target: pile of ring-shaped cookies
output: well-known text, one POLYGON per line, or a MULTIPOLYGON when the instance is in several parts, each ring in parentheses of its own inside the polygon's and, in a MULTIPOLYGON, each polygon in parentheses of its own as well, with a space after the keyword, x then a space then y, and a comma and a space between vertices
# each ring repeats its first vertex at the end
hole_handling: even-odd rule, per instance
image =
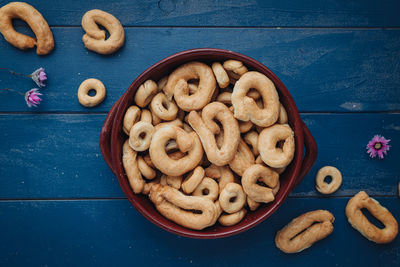
POLYGON ((162 215, 178 224, 191 229, 200 230, 213 225, 218 221, 221 225, 230 226, 239 223, 244 217, 248 209, 254 211, 260 204, 274 201, 280 185, 279 176, 293 159, 295 147, 294 134, 288 123, 288 117, 272 81, 262 73, 255 71, 248 71, 247 67, 237 60, 228 60, 222 63, 216 61, 210 66, 201 62, 190 62, 176 68, 172 73, 156 82, 148 79, 138 88, 134 98, 135 105, 130 106, 125 113, 122 128, 129 137, 123 145, 123 165, 131 187, 134 193, 147 195, 162 215))

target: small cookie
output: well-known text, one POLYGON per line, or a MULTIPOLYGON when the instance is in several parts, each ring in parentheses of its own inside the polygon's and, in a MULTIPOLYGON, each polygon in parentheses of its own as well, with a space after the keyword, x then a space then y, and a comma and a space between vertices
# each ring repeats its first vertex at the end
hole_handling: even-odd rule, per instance
POLYGON ((338 190, 342 182, 342 177, 341 173, 337 168, 330 166, 325 166, 319 170, 316 176, 316 188, 320 193, 325 194, 329 194, 333 193, 338 190), (332 180, 329 184, 323 180, 328 176, 332 176, 332 180))
POLYGON ((104 99, 106 95, 106 89, 102 82, 97 79, 91 78, 82 82, 78 90, 78 99, 81 105, 85 106, 86 107, 92 107, 96 106, 101 103, 104 99), (90 96, 89 93, 90 90, 95 90, 96 92, 95 96, 90 96))

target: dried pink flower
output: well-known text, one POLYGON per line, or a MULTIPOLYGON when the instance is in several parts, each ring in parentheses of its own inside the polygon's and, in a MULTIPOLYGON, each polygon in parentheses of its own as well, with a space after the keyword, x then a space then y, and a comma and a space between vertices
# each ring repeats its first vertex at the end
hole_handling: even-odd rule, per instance
POLYGON ((385 139, 385 137, 379 135, 375 135, 369 142, 367 145, 367 153, 369 153, 369 156, 372 158, 376 157, 377 154, 379 158, 382 159, 384 158, 384 155, 386 155, 391 146, 387 144, 390 142, 390 139, 385 139))
POLYGON ((44 68, 41 67, 33 72, 33 73, 29 75, 33 80, 39 87, 45 87, 46 84, 44 83, 47 79, 46 72, 45 74, 44 68))
POLYGON ((25 93, 25 97, 26 103, 28 106, 29 107, 33 107, 31 106, 37 107, 37 106, 42 100, 39 96, 43 94, 39 93, 39 89, 35 88, 33 88, 25 93))

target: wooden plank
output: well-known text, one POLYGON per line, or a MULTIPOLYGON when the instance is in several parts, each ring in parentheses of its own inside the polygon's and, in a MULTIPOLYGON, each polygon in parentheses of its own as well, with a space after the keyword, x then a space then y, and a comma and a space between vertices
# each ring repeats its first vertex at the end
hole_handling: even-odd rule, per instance
MULTIPOLYGON (((100 130, 106 115, 63 114, 45 115, 0 115, 0 141, 0 194, 0 199, 97 198, 120 197, 124 196, 115 177, 108 168, 103 160, 99 150, 98 142, 100 130)), ((319 151, 318 157, 313 169, 292 195, 297 196, 321 196, 315 189, 314 177, 318 169, 326 165, 333 165, 340 169, 343 175, 343 185, 334 196, 349 196, 363 189, 374 195, 397 196, 397 184, 399 180, 400 167, 397 163, 400 156, 400 139, 399 122, 400 114, 303 114, 303 118, 313 134, 317 142, 319 151), (381 134, 393 140, 389 143, 393 146, 384 160, 370 159, 366 153, 365 146, 374 134, 381 134)))
POLYGON ((0 118, 1 139, 0 150, 0 174, 2 198, 48 198, 91 197, 102 197, 124 196, 116 179, 105 163, 101 155, 98 143, 101 128, 105 115, 3 115, 0 118))
MULTIPOLYGON (((344 213, 348 198, 338 198, 336 199, 288 199, 274 215, 256 227, 233 237, 215 240, 194 240, 173 235, 155 226, 138 213, 127 200, 61 201, 32 201, 0 202, 0 216, 5 219, 0 221, 0 231, 2 238, 0 245, 0 265, 5 266, 69 266, 73 265, 120 266, 128 264, 143 265, 181 266, 186 265, 211 266, 278 265, 289 266, 320 266, 322 261, 325 266, 394 266, 400 261, 400 240, 398 236, 391 244, 379 245, 367 240, 357 231, 350 226, 344 213), (293 218, 305 212, 318 209, 327 209, 335 215, 334 230, 332 234, 299 254, 285 254, 276 248, 274 242, 274 235, 293 218)), ((387 207, 399 221, 400 218, 399 198, 376 198, 383 206, 387 207)))
MULTIPOLYGON (((2 39, 0 43, 0 66, 14 68, 18 72, 29 73, 40 66, 45 67, 49 78, 48 85, 43 91, 44 100, 38 109, 29 109, 25 104, 22 97, 14 93, 0 92, 2 98, 7 96, 7 101, 0 101, 0 111, 27 111, 33 110, 50 112, 57 111, 108 111, 112 105, 123 93, 137 76, 152 64, 176 52, 197 47, 209 47, 224 48, 242 53, 261 61, 278 75, 292 94, 301 111, 387 111, 400 110, 400 48, 400 30, 276 29, 231 29, 205 28, 199 29, 177 28, 134 28, 126 29, 126 43, 124 48, 112 56, 103 56, 87 51, 81 42, 82 30, 77 28, 55 28, 54 33, 57 44, 54 52, 49 57, 38 57, 33 51, 22 52, 12 47, 2 39), (103 81, 107 89, 107 97, 104 103, 93 109, 83 108, 77 100, 77 89, 82 81, 95 76, 103 81)), ((32 81, 10 76, 6 71, 0 71, 1 87, 10 87, 26 91, 34 86, 32 81)))
MULTIPOLYGON (((66 1, 56 0, 50 5, 44 0, 28 1, 36 7, 43 15, 50 25, 71 25, 80 26, 82 16, 86 11, 97 8, 111 13, 119 19, 123 25, 128 26, 248 26, 259 26, 274 27, 279 26, 294 27, 400 27, 400 21, 396 11, 400 9, 399 1, 393 0, 387 0, 379 2, 371 0, 366 1, 360 0, 349 1, 343 0, 333 0, 315 1, 303 0, 294 2, 289 0, 257 1, 252 0, 248 1, 214 1, 208 0, 198 1, 192 0, 188 1, 162 0, 131 1, 125 0, 116 2, 103 0, 99 1, 66 1)), ((0 6, 9 1, 1 0, 0 6)))
POLYGON ((400 146, 400 114, 328 114, 303 114, 302 118, 311 131, 318 145, 318 156, 315 164, 312 169, 304 180, 292 194, 298 196, 316 195, 323 196, 315 191, 315 177, 318 170, 322 167, 328 165, 335 166, 341 171, 343 178, 343 182, 341 188, 332 196, 346 196, 353 195, 361 190, 366 190, 368 193, 376 195, 389 195, 396 196, 398 192, 397 186, 400 179, 400 167, 397 163, 400 156, 400 151, 396 148, 400 146), (387 156, 382 160, 376 158, 371 159, 366 152, 366 146, 369 141, 376 134, 380 134, 391 140, 392 149, 389 151, 387 156))

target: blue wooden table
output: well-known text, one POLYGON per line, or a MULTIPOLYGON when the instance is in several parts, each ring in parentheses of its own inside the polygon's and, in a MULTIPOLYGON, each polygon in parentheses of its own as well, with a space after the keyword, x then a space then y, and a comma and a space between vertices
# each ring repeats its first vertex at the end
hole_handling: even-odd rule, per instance
MULTIPOLYGON (((48 84, 43 91, 43 101, 38 108, 27 108, 22 96, 8 92, 0 92, 0 266, 112 266, 145 264, 154 265, 209 265, 216 266, 245 265, 249 266, 288 265, 317 266, 400 265, 400 237, 390 244, 378 245, 369 241, 350 226, 344 213, 348 198, 363 189, 390 210, 396 219, 400 221, 400 203, 396 186, 400 178, 400 2, 396 0, 379 1, 357 0, 202 1, 167 0, 119 1, 36 0, 31 2, 46 18, 54 34, 56 48, 49 56, 39 57, 33 50, 22 52, 0 38, 0 67, 7 67, 27 74, 42 66, 48 74, 48 84), (173 235, 153 225, 138 213, 124 196, 115 177, 106 165, 100 153, 98 142, 101 127, 109 109, 139 74, 152 64, 176 52, 197 47, 225 48, 245 54, 262 62, 280 77, 294 97, 302 117, 317 141, 319 154, 313 169, 276 213, 255 228, 233 237, 216 240, 193 240, 173 235), (297 215, 315 209, 328 209, 336 218, 332 234, 305 251, 292 255, 285 254, 276 248, 274 242, 275 233, 297 215), (85 49, 81 40, 83 33, 80 23, 83 14, 94 7, 109 12, 119 19, 125 28, 126 40, 124 47, 112 56, 102 56, 85 49), (107 98, 99 107, 89 109, 82 107, 77 100, 77 88, 82 81, 91 76, 102 80, 107 88, 107 98), (336 166, 343 173, 343 185, 334 195, 321 195, 315 189, 314 178, 318 169, 326 165, 336 166), (384 160, 369 159, 365 146, 375 133, 391 139, 392 148, 384 160)), ((33 87, 32 81, 13 76, 3 70, 0 74, 0 88, 9 87, 25 91, 33 87)), ((17 30, 24 33, 30 32, 25 23, 15 22, 17 30)), ((0 0, 1 7, 10 1, 0 0)))

